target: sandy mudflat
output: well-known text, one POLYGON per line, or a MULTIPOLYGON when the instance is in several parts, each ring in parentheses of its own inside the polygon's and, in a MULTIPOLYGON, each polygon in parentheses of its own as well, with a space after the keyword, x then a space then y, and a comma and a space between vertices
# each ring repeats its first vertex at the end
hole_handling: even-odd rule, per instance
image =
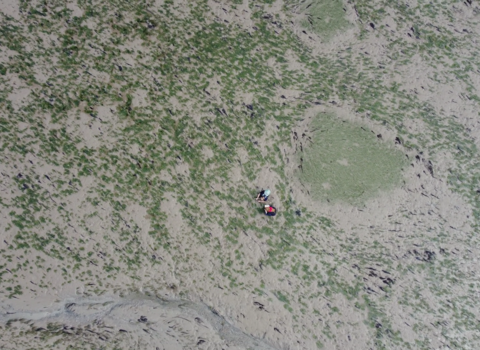
POLYGON ((0 349, 478 349, 480 344, 479 272, 480 176, 479 72, 480 8, 475 2, 369 1, 161 1, 26 2, 0 0, 0 349), (269 202, 279 210, 276 217, 266 217, 254 196, 265 187, 273 190, 269 202))

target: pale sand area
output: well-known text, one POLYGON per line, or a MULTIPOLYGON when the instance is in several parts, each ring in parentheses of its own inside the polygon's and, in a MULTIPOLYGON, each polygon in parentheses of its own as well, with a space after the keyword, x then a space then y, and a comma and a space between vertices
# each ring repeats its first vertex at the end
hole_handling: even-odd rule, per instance
MULTIPOLYGON (((440 349, 454 347, 456 339, 463 339, 458 348, 475 349, 479 334, 450 322, 458 307, 465 313, 456 318, 479 322, 480 308, 467 302, 480 292, 477 242, 474 209, 467 196, 453 190, 449 179, 452 169, 464 166, 458 163, 451 149, 420 150, 396 143, 397 130, 358 111, 357 101, 330 98, 318 105, 310 103, 290 133, 290 139, 274 138, 282 123, 274 119, 265 120, 266 137, 255 139, 259 155, 278 147, 277 162, 284 164, 284 175, 278 173, 276 164, 263 164, 252 180, 244 174, 252 152, 240 146, 228 167, 228 181, 212 183, 199 200, 184 204, 199 191, 185 192, 180 183, 194 174, 195 168, 181 157, 148 179, 152 184, 178 183, 179 192, 166 192, 157 209, 164 217, 164 227, 156 228, 151 211, 155 198, 148 199, 148 187, 143 188, 145 202, 125 193, 125 207, 118 216, 116 204, 96 197, 101 176, 77 172, 78 181, 58 185, 66 173, 63 148, 52 151, 53 163, 36 143, 20 157, 11 143, 2 151, 0 165, 2 282, 20 286, 21 295, 3 287, 0 296, 0 346, 5 349, 51 348, 202 349, 375 349, 379 329, 390 330, 383 335, 391 348, 404 348, 388 338, 392 333, 415 346, 415 339, 425 340, 418 348, 440 349), (370 199, 361 206, 316 201, 308 194, 309 186, 298 179, 299 140, 293 138, 294 133, 312 135, 310 121, 322 112, 335 113, 340 119, 362 124, 408 158, 401 183, 394 189, 370 199), (266 263, 272 248, 263 228, 274 227, 280 238, 287 219, 280 215, 271 221, 260 213, 253 220, 224 210, 224 224, 207 216, 231 204, 229 200, 216 195, 247 186, 253 192, 266 187, 276 189, 286 186, 284 194, 273 191, 273 202, 281 213, 295 203, 303 217, 310 214, 314 228, 298 224, 298 240, 303 243, 286 266, 276 269, 266 263), (26 173, 46 195, 38 198, 39 215, 49 218, 29 231, 46 238, 58 225, 67 241, 55 247, 64 254, 82 256, 81 275, 64 277, 62 269, 75 263, 74 258, 60 259, 50 249, 48 254, 13 248, 22 229, 12 223, 12 212, 22 213, 22 209, 11 207, 24 192, 20 184, 26 173), (225 256, 241 254, 241 263, 219 259, 212 247, 193 241, 191 221, 181 212, 189 205, 203 214, 202 231, 225 256), (454 275, 474 286, 469 289, 454 283, 446 267, 439 264, 436 273, 446 279, 432 282, 429 268, 411 269, 416 264, 437 264, 455 259, 454 275), (360 280, 364 283, 355 298, 340 292, 335 282, 328 293, 315 293, 325 281, 332 281, 331 273, 344 284, 360 280), (225 237, 226 225, 233 219, 254 223, 258 231, 238 228, 236 250, 225 237), (150 231, 166 229, 171 237, 168 248, 158 244, 150 231), (125 273, 137 250, 147 257, 133 274, 125 273), (302 268, 318 269, 316 282, 300 277, 302 268), (370 304, 383 307, 383 315, 372 325, 370 304), (221 275, 223 264, 232 267, 233 280, 221 275), (382 254, 371 254, 363 247, 383 246, 382 254), (424 285, 439 285, 438 295, 424 285), (122 233, 136 237, 132 246, 122 233), (327 218, 331 224, 318 224, 320 218, 327 218), (36 265, 21 265, 30 258, 36 265), (444 308, 454 298, 450 309, 444 308)), ((117 109, 123 102, 112 101, 95 107, 93 118, 86 102, 69 109, 64 126, 45 111, 35 115, 52 139, 65 132, 79 150, 85 147, 103 153, 105 148, 118 144, 115 155, 124 155, 135 168, 148 164, 150 150, 135 145, 127 149, 119 141, 135 137, 135 131, 122 132, 136 123, 119 116, 117 109)), ((473 86, 467 87, 461 80, 439 84, 431 78, 436 71, 418 56, 408 63, 387 62, 394 74, 384 77, 387 83, 395 81, 400 87, 432 105, 444 122, 454 114, 456 122, 464 127, 475 146, 479 144, 478 102, 465 96, 480 91, 479 72, 471 72, 473 86)), ((353 26, 325 41, 316 33, 304 33, 296 14, 285 10, 283 1, 278 0, 262 9, 281 23, 277 31, 293 31, 314 57, 335 57, 347 49, 358 57, 368 51, 376 63, 385 63, 389 39, 372 34, 359 42, 357 35, 370 24, 359 22, 353 4, 345 4, 345 14, 353 26)), ((211 12, 205 21, 222 23, 253 34, 258 23, 251 15, 257 5, 246 1, 234 7, 230 2, 207 1, 211 12)), ((1 119, 10 118, 39 95, 48 77, 37 77, 37 85, 28 84, 9 70, 2 84, 13 110, 1 112, 1 119)), ((212 115, 198 111, 195 102, 178 100, 190 94, 187 88, 164 103, 173 114, 184 109, 200 129, 212 115)), ((458 5, 452 13, 461 32, 465 26, 476 44, 480 30, 469 22, 478 18, 478 7, 458 5)), ((307 91, 276 85, 272 102, 296 105, 309 98, 307 91)), ((227 105, 231 102, 222 97, 222 72, 210 78, 205 101, 227 105)), ((21 24, 27 18, 17 1, 0 0, 0 11, 21 24)), ((147 88, 139 84, 132 93, 132 109, 157 103, 147 96, 147 88)), ((228 153, 231 147, 219 137, 217 142, 201 150, 206 164, 220 150, 228 153)), ((425 122, 410 115, 403 124, 413 135, 428 132, 425 122)), ((291 52, 285 54, 288 70, 301 74, 310 70, 291 52)), ((131 54, 114 58, 125 72, 141 65, 131 54)), ((187 1, 174 1, 173 15, 181 18, 190 16, 187 1)), ((116 86, 109 75, 89 68, 91 84, 100 81, 116 86)), ((245 88, 234 101, 238 106, 251 104, 256 95, 245 88)), ((17 134, 25 138, 33 134, 27 120, 15 122, 17 134)), ((254 201, 242 199, 236 205, 246 211, 259 211, 254 201)), ((86 9, 74 3, 67 3, 72 18, 82 16, 86 9)), ((14 52, 1 46, 0 64, 8 64, 14 52)), ((147 85, 162 74, 151 71, 137 79, 147 85)), ((202 143, 191 134, 185 136, 185 146, 193 148, 202 143)), ((150 50, 137 40, 123 45, 132 50, 150 50)), ((283 71, 273 58, 267 64, 279 78, 283 71)), ((113 193, 120 191, 113 182, 103 184, 100 190, 113 193)), ((160 137, 162 144, 174 144, 172 133, 160 137)), ((216 169, 215 164, 207 164, 204 176, 216 169)), ((45 75, 55 75, 44 60, 45 75)), ((392 28, 398 19, 394 13, 388 22, 392 28)), ((150 5, 151 12, 163 5, 162 1, 150 5)), ((100 170, 106 176, 114 166, 100 170)), ((236 110, 225 108, 230 116, 236 110)))

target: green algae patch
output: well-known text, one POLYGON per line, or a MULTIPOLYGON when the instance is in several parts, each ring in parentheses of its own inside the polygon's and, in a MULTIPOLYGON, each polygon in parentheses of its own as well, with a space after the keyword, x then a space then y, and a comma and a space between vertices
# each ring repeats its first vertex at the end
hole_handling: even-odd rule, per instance
POLYGON ((329 39, 341 30, 351 27, 352 25, 346 18, 344 9, 345 5, 342 0, 331 0, 327 1, 323 0, 307 1, 300 2, 296 0, 286 2, 287 6, 294 10, 295 13, 303 15, 303 19, 299 22, 302 26, 316 33, 325 39, 329 39))
POLYGON ((329 114, 321 114, 313 121, 311 128, 313 133, 312 142, 304 151, 301 162, 303 170, 299 172, 301 181, 309 187, 311 195, 318 200, 333 202, 345 202, 350 204, 357 205, 385 190, 390 190, 400 183, 402 176, 402 169, 406 164, 406 158, 404 154, 388 145, 369 130, 361 125, 338 119, 329 114))

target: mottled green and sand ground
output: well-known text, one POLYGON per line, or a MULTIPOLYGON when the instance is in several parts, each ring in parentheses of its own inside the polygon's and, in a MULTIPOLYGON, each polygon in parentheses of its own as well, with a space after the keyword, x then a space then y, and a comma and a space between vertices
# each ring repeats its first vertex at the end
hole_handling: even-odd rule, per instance
POLYGON ((480 349, 480 273, 479 268, 480 180, 480 7, 475 1, 367 0, 268 0, 60 1, 0 0, 0 349, 480 349), (269 187, 273 193, 270 202, 280 210, 275 218, 264 217, 261 206, 253 200, 258 190, 269 187))

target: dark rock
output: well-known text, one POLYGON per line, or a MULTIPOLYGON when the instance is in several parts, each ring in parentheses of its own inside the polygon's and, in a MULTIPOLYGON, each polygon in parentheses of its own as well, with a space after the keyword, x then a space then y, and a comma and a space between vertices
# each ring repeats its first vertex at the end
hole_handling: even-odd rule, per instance
POLYGON ((67 312, 69 312, 73 311, 73 309, 76 304, 74 303, 67 303, 69 304, 65 305, 65 310, 66 308, 67 312))
POLYGON ((424 161, 425 165, 427 169, 431 175, 433 177, 434 177, 433 168, 432 162, 430 161, 424 161))
POLYGON ((435 254, 436 256, 435 252, 430 251, 426 250, 425 253, 426 257, 423 259, 426 261, 431 261, 435 259, 435 254))
POLYGON ((258 302, 254 302, 254 305, 258 307, 260 310, 264 310, 264 305, 258 302))
POLYGON ((394 284, 394 280, 393 280, 390 278, 384 278, 386 279, 382 279, 383 283, 388 284, 386 285, 390 286, 394 284))

